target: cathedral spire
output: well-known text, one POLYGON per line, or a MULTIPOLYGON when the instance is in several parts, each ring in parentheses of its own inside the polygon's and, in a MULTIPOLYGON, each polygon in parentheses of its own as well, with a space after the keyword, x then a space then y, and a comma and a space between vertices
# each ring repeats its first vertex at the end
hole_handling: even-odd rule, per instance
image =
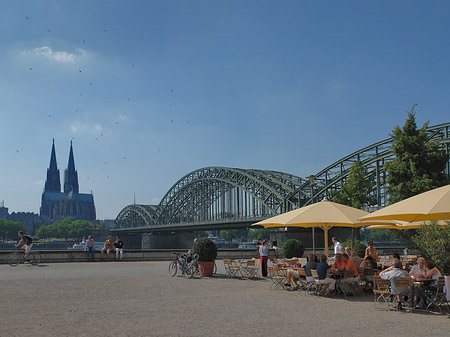
POLYGON ((74 157, 73 152, 73 145, 71 140, 69 157, 68 166, 67 170, 65 170, 64 191, 65 195, 72 191, 72 193, 78 194, 79 192, 79 188, 77 171, 75 169, 74 157))
POLYGON ((47 177, 44 190, 46 192, 61 192, 60 172, 59 171, 57 167, 56 153, 55 148, 55 140, 53 139, 49 169, 48 167, 47 172, 47 177))

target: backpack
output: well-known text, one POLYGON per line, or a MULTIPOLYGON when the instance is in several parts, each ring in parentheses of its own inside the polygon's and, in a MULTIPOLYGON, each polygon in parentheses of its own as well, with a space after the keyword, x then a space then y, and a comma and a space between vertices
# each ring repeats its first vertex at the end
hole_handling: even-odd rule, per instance
POLYGON ((26 245, 30 245, 32 243, 32 239, 31 237, 27 235, 23 235, 23 240, 26 245))

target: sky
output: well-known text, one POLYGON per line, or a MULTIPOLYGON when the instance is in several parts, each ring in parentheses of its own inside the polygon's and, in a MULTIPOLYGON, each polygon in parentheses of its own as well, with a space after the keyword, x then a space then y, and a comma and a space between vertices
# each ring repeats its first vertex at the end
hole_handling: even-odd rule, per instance
POLYGON ((429 120, 430 126, 449 122, 450 72, 450 1, 244 1, 106 0, 91 1, 11 0, 0 2, 0 199, 10 211, 38 212, 54 139, 62 183, 72 140, 81 193, 93 193, 98 219, 114 219, 125 206, 134 203, 157 204, 174 184, 185 175, 202 167, 217 166, 281 171, 303 177, 313 174, 351 153, 388 137, 395 126, 404 124, 412 105, 416 103, 416 119, 419 127, 429 120))

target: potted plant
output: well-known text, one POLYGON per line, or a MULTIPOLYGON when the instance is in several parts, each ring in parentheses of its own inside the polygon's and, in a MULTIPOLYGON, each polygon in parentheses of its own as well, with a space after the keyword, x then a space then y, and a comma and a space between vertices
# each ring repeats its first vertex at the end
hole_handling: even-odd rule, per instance
POLYGON ((214 270, 215 260, 217 256, 217 247, 215 242, 208 238, 205 237, 195 240, 192 249, 192 254, 199 254, 199 263, 203 266, 204 270, 204 276, 212 276, 214 270))
POLYGON ((293 257, 301 258, 303 255, 305 249, 301 241, 294 239, 290 239, 285 241, 282 247, 282 251, 284 256, 289 259, 293 257))

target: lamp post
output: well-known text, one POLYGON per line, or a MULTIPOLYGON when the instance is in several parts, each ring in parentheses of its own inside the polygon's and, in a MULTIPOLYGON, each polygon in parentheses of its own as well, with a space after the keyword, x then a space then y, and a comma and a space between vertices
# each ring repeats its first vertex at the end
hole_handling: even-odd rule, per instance
MULTIPOLYGON (((305 178, 310 180, 311 204, 312 203, 314 203, 314 192, 313 188, 314 182, 316 178, 316 176, 312 175, 309 176, 305 178)), ((313 254, 315 254, 315 229, 316 228, 312 227, 312 238, 313 250, 313 254)))

